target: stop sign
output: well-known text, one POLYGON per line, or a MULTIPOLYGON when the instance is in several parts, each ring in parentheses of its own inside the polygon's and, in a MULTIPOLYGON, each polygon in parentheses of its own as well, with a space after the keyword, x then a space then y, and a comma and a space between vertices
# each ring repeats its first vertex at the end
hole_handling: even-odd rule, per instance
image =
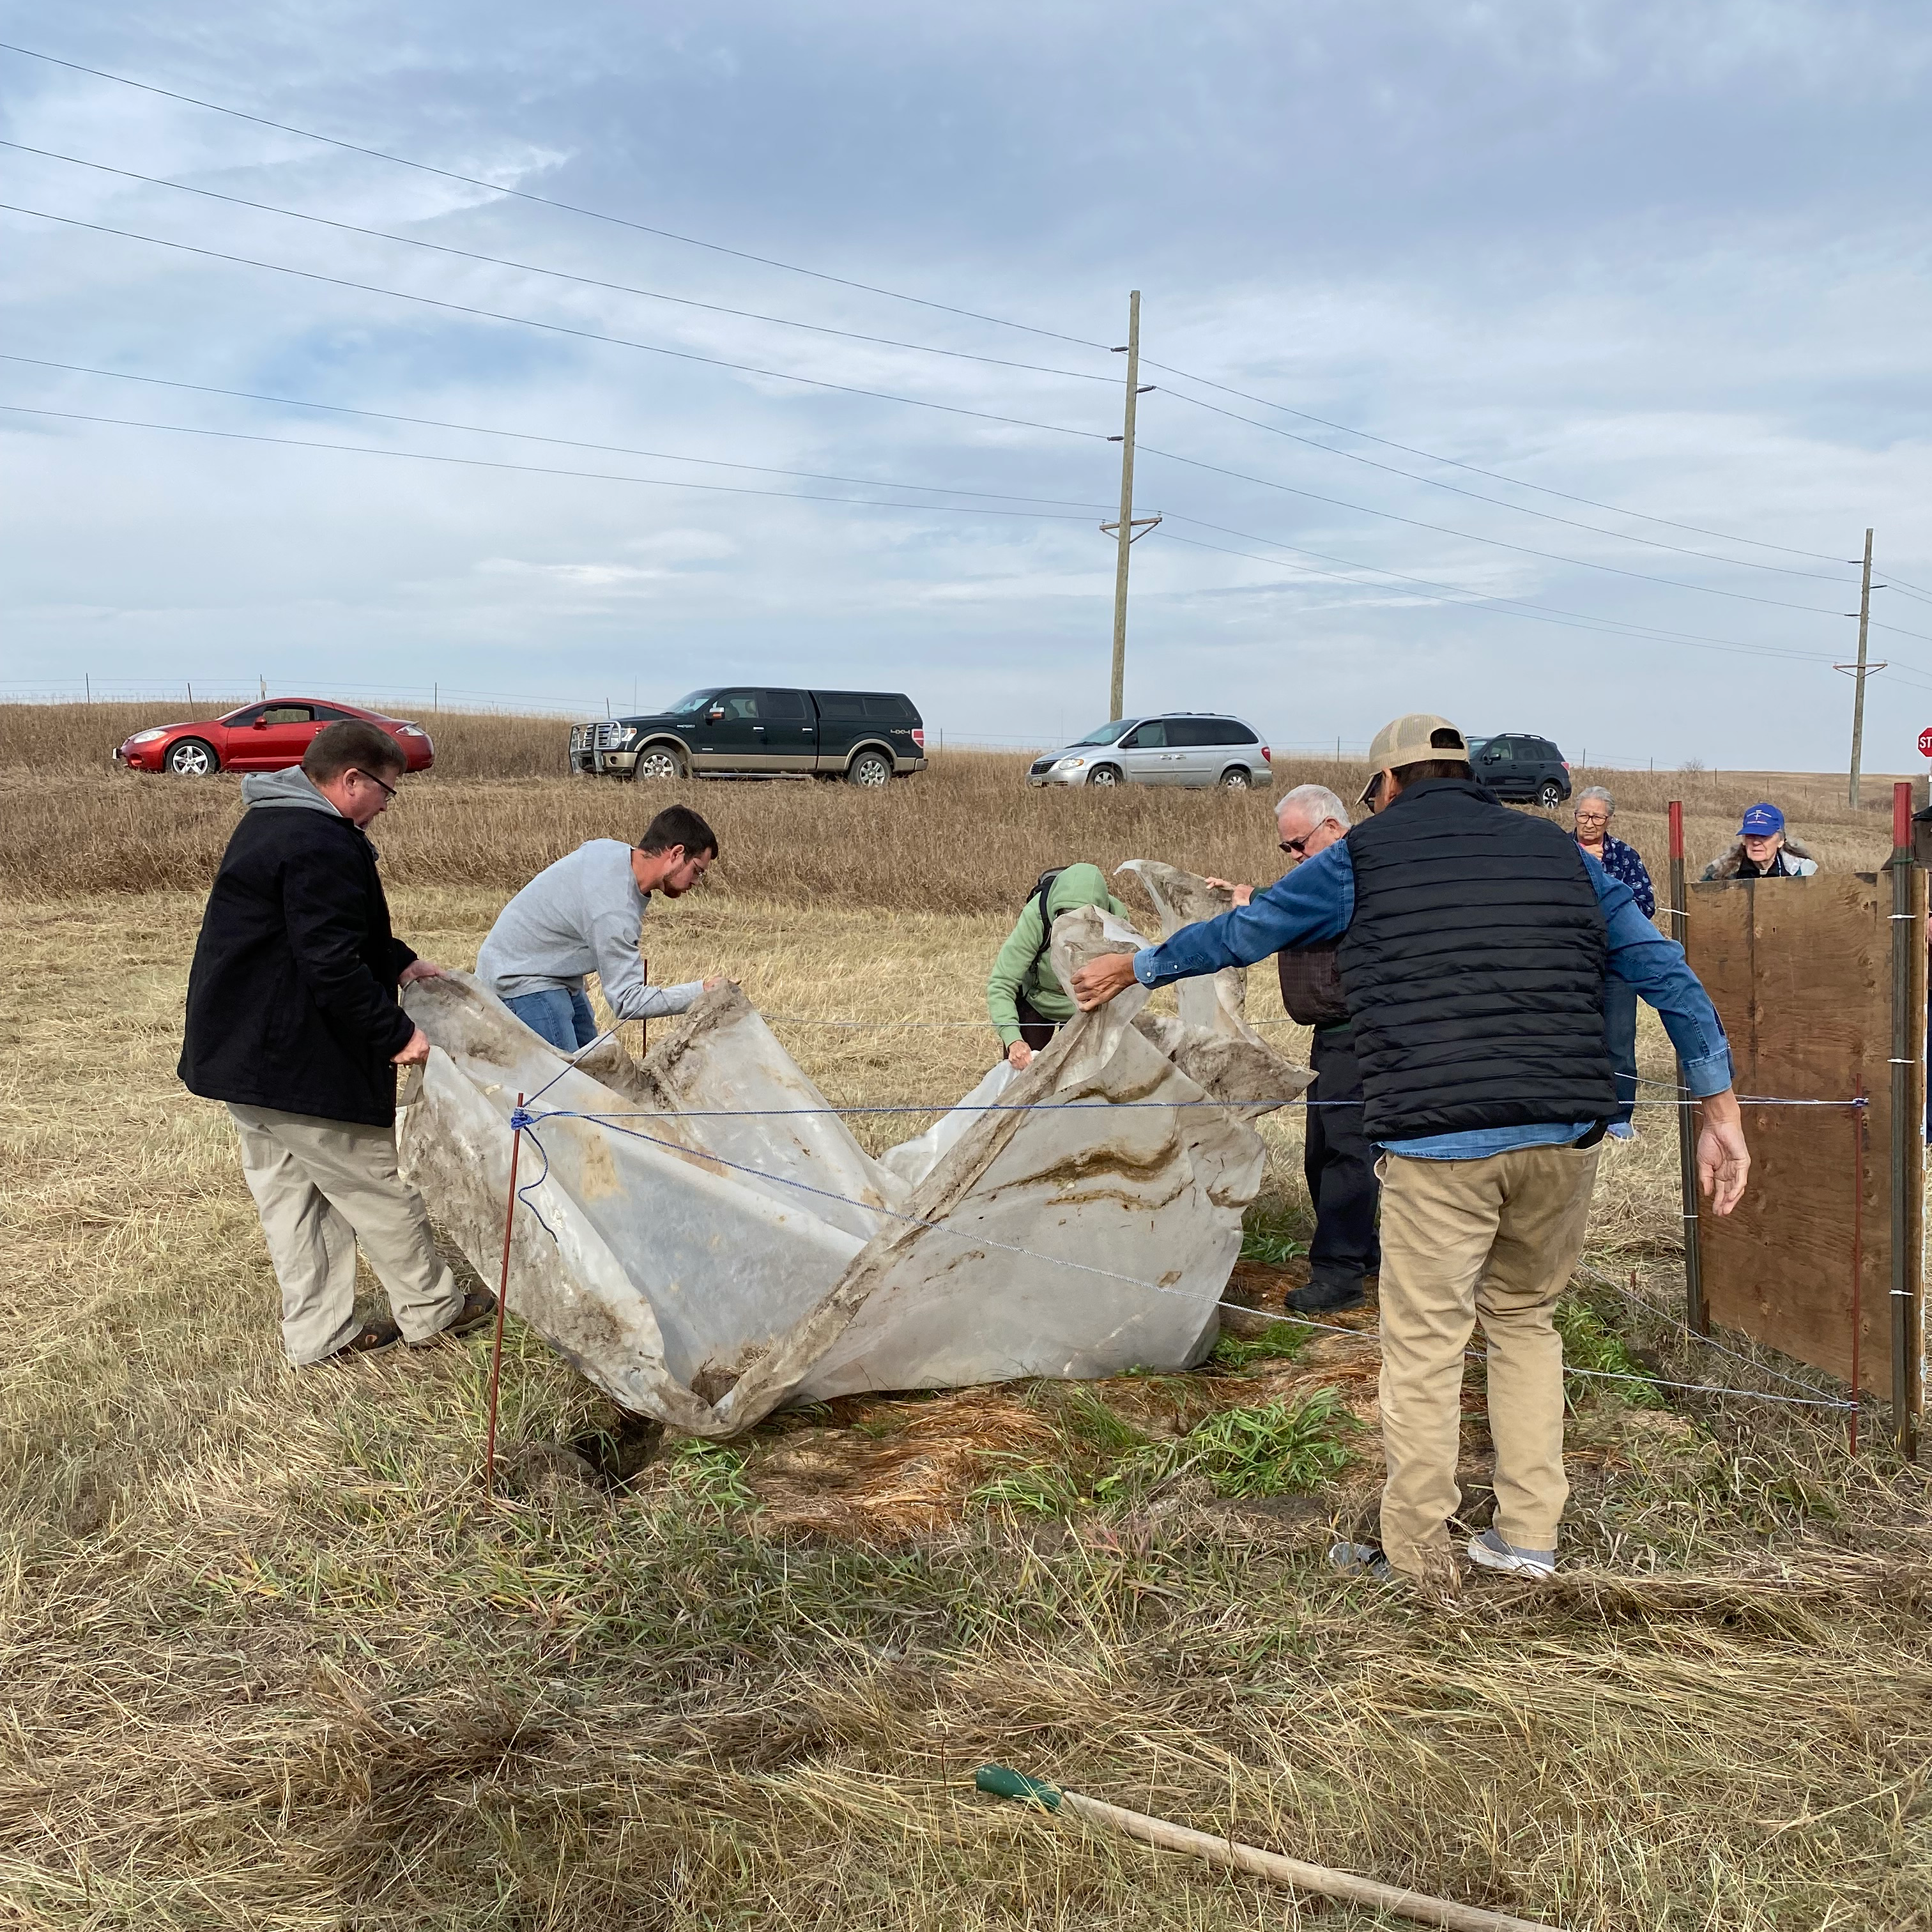
POLYGON ((1932 760, 1932 726, 1921 731, 1918 740, 1918 746, 1922 756, 1932 760))

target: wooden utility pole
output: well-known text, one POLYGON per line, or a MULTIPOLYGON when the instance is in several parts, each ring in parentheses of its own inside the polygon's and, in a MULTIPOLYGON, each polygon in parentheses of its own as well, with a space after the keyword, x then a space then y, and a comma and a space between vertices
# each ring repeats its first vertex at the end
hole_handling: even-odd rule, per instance
MULTIPOLYGON (((1135 536, 1135 520, 1132 514, 1132 491, 1138 377, 1140 292, 1130 292, 1129 340, 1119 352, 1127 356, 1123 435, 1116 440, 1123 446, 1119 520, 1116 526, 1102 525, 1103 531, 1112 530, 1118 538, 1109 719, 1124 717, 1124 662, 1130 547, 1135 536)), ((1159 519, 1142 519, 1143 526, 1149 527, 1159 519)))
POLYGON ((1865 686, 1868 674, 1868 638, 1873 554, 1873 530, 1868 529, 1864 542, 1856 664, 1854 674, 1855 698, 1850 769, 1849 802, 1853 812, 1858 808, 1865 686))

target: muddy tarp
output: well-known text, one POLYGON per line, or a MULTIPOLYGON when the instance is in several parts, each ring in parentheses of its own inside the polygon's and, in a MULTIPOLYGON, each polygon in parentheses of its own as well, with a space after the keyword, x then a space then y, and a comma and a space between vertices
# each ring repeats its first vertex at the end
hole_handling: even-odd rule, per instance
MULTIPOLYGON (((464 974, 412 984, 404 1001, 434 1044, 420 1100, 403 1112, 399 1138, 406 1171, 482 1275, 494 1285, 502 1252, 513 1109, 519 1092, 532 1095, 512 1239, 509 1306, 622 1406, 701 1436, 730 1436, 780 1405, 865 1390, 963 1385, 1030 1376, 1079 1378, 1192 1364, 1216 1338, 1218 1301, 1240 1250, 1241 1214, 1260 1187, 1264 1150, 1249 1120, 1300 1094, 1310 1081, 1234 1018, 1208 1028, 1148 1012, 1142 988, 1068 1024, 1023 1073, 992 1076, 924 1136, 873 1160, 740 992, 728 986, 704 995, 640 1064, 610 1040, 572 1063, 532 1033, 464 974)), ((1085 958, 1143 943, 1130 927, 1090 907, 1055 921, 1052 956, 1064 978, 1085 958)))

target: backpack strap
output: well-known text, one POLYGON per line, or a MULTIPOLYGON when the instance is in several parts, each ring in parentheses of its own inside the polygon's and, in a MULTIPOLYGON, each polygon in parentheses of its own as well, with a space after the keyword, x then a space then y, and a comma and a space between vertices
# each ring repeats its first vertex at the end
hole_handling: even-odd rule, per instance
POLYGON ((1052 926, 1047 914, 1047 901, 1052 887, 1064 868, 1055 868, 1042 874, 1028 903, 1037 904, 1042 936, 1027 970, 1022 976, 1022 986, 1030 981, 1036 983, 1040 964, 1050 949, 1052 926))

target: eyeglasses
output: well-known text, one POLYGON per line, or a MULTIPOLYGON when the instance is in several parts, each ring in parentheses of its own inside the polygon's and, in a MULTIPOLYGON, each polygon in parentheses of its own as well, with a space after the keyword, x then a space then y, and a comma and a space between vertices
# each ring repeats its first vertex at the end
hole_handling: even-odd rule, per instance
POLYGON ((1580 811, 1576 814, 1576 821, 1579 824, 1606 824, 1609 822, 1610 814, 1604 812, 1586 812, 1580 811))
POLYGON ((392 800, 398 795, 398 789, 364 770, 352 767, 356 774, 377 785, 392 800))

